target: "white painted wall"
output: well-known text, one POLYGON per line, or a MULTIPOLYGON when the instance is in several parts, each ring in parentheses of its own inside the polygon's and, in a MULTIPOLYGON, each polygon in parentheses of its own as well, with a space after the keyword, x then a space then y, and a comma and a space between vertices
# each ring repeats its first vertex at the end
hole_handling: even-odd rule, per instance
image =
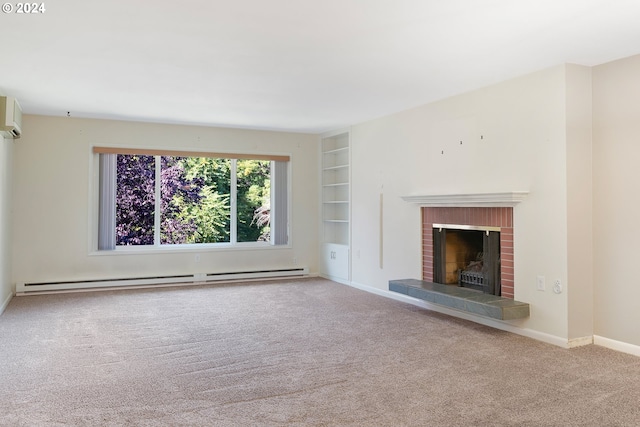
POLYGON ((564 65, 538 72, 476 91, 361 124, 352 127, 352 281, 357 284, 387 290, 389 279, 421 278, 420 209, 403 201, 400 196, 434 193, 467 193, 530 190, 530 196, 514 209, 515 299, 531 304, 531 318, 514 324, 566 340, 569 336, 567 291, 557 295, 551 291, 551 284, 557 277, 566 287, 568 278, 567 197, 568 155, 574 154, 567 146, 567 79, 581 76, 579 72, 569 73, 564 65), (543 292, 536 290, 536 275, 546 276, 547 290, 543 292), (381 236, 379 202, 381 192, 384 196, 383 231, 381 236), (383 257, 382 267, 380 261, 381 238, 383 257))
POLYGON ((3 312, 12 296, 14 291, 11 280, 11 192, 11 181, 13 142, 11 139, 5 139, 0 133, 0 314, 3 312))
POLYGON ((593 208, 594 250, 595 334, 608 339, 640 346, 640 334, 637 329, 640 322, 640 288, 638 275, 640 231, 639 223, 640 203, 640 85, 640 55, 597 66, 593 70, 593 158, 594 192, 593 208))
POLYGON ((593 310, 594 305, 593 254, 593 214, 592 153, 592 68, 568 64, 567 69, 567 184, 568 282, 562 284, 568 296, 568 304, 569 340, 577 340, 593 336, 594 317, 593 310))
POLYGON ((14 232, 12 277, 14 283, 23 283, 220 272, 272 268, 289 268, 295 265, 308 267, 313 274, 318 272, 318 231, 318 137, 314 135, 231 129, 25 115, 23 126, 25 131, 20 143, 15 145, 13 183, 14 232), (92 236, 95 231, 95 183, 96 173, 91 146, 107 145, 223 152, 257 152, 275 154, 290 154, 292 159, 292 192, 291 247, 247 250, 204 250, 196 252, 113 255, 97 255, 91 253, 92 236), (201 254, 200 262, 195 261, 195 253, 201 254))

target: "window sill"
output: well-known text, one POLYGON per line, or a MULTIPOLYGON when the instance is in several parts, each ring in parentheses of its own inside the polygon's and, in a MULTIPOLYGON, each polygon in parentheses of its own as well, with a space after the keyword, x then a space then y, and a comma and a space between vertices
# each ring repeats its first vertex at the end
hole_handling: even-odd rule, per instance
POLYGON ((150 245, 140 246, 119 246, 114 250, 93 250, 88 254, 92 256, 142 255, 156 254, 201 253, 227 251, 274 250, 287 249, 291 249, 291 245, 272 245, 268 243, 250 242, 233 244, 229 243, 197 244, 185 244, 154 246, 150 245))

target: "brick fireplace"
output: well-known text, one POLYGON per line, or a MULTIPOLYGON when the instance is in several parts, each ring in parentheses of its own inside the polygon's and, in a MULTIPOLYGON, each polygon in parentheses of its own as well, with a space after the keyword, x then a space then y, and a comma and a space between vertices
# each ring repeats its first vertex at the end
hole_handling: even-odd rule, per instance
POLYGON ((422 207, 422 280, 429 282, 434 282, 434 251, 433 232, 434 224, 439 226, 448 224, 459 226, 482 227, 489 227, 493 229, 499 229, 501 297, 514 299, 514 268, 513 237, 513 207, 422 207))

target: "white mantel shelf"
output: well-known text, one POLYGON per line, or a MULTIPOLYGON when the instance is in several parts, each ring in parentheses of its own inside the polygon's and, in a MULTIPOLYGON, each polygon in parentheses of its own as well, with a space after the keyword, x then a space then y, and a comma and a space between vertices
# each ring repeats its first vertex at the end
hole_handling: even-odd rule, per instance
POLYGON ((401 196, 404 201, 427 207, 513 207, 525 199, 529 193, 528 191, 514 191, 510 192, 490 193, 460 194, 431 194, 419 195, 401 196))

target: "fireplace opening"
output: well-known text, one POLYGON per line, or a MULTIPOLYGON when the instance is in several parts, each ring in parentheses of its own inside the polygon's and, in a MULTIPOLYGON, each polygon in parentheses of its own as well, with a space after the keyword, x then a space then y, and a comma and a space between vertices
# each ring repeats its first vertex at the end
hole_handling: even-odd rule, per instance
POLYGON ((476 227, 470 226, 433 224, 434 283, 460 286, 495 295, 501 295, 500 258, 500 229, 496 227, 476 227))

